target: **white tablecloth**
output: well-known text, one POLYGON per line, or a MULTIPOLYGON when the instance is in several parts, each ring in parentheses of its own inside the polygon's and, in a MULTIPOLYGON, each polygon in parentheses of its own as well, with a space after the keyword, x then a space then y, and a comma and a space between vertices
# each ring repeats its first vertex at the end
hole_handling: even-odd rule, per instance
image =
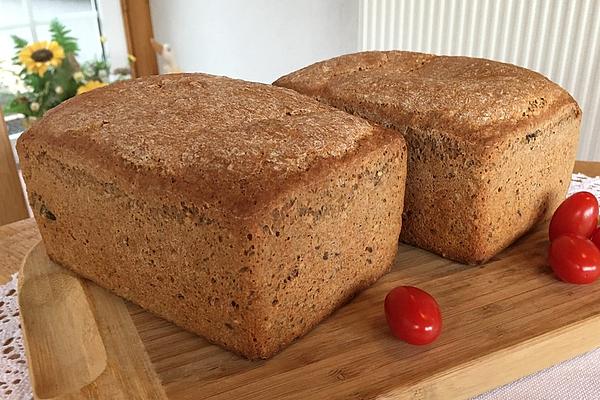
POLYGON ((595 400, 600 399, 600 349, 595 350, 532 375, 528 376, 474 398, 476 400, 595 400))

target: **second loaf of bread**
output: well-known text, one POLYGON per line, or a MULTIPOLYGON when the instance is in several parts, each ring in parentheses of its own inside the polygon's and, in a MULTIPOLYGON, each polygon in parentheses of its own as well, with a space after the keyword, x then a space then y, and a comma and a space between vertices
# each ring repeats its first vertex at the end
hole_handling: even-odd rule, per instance
POLYGON ((481 59, 392 51, 352 54, 317 63, 276 80, 275 85, 290 88, 351 113, 396 130, 405 136, 409 149, 407 184, 402 240, 462 262, 477 263, 485 261, 506 247, 535 224, 549 216, 564 198, 574 163, 582 111, 567 92, 538 73, 512 65, 481 59))

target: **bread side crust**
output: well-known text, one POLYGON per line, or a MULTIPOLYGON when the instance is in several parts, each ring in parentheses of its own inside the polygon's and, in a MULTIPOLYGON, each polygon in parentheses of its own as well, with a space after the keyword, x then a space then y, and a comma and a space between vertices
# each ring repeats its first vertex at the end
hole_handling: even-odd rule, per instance
POLYGON ((146 186, 128 185, 126 180, 114 179, 112 170, 106 171, 69 157, 58 148, 21 148, 30 201, 49 255, 55 261, 155 313, 230 350, 252 359, 270 357, 297 337, 303 335, 334 310, 387 271, 395 254, 400 227, 406 160, 404 140, 390 131, 379 130, 377 134, 360 143, 356 151, 339 159, 319 161, 303 185, 276 194, 276 200, 265 211, 241 219, 225 215, 203 203, 197 204, 174 191, 158 195, 151 179, 146 186), (339 267, 338 275, 329 277, 322 274, 333 263, 339 267), (326 260, 314 243, 333 250, 326 260), (317 221, 310 221, 322 209, 332 212, 317 221), (297 307, 298 320, 289 322, 290 308, 297 307), (351 176, 362 168, 370 171, 361 177, 351 176), (312 298, 306 294, 309 287, 321 294, 312 298), (368 226, 354 225, 362 217, 368 226), (374 201, 379 196, 386 196, 386 202, 374 201), (364 210, 365 203, 374 208, 364 210), (333 232, 340 237, 325 236, 333 232), (368 225, 370 218, 378 222, 368 225), (297 261, 298 254, 306 259, 297 261), (273 304, 276 295, 279 303, 273 304))
MULTIPOLYGON (((567 106, 557 116, 518 139, 512 139, 485 149, 462 147, 455 142, 442 142, 438 134, 434 133, 425 140, 417 141, 407 132, 409 147, 409 163, 403 228, 401 239, 406 242, 464 263, 477 264, 485 262, 504 249, 538 223, 548 219, 566 194, 575 159, 581 119, 577 109, 567 106)), ((422 139, 428 134, 420 132, 414 135, 422 139)))

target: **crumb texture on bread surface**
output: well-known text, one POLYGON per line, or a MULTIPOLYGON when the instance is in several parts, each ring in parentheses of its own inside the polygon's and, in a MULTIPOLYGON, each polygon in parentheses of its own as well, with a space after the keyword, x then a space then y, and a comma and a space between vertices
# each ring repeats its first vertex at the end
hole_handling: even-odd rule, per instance
POLYGON ((268 358, 304 334, 388 270, 396 253, 402 218, 407 157, 405 140, 391 130, 383 129, 288 90, 203 75, 181 75, 140 79, 77 101, 68 102, 23 135, 18 144, 29 200, 50 258, 68 268, 144 308, 249 359, 268 358), (193 107, 194 116, 174 103, 179 95, 169 91, 162 102, 132 92, 154 93, 171 85, 188 90, 179 94, 187 102, 212 103, 204 95, 219 99, 231 96, 235 107, 222 100, 223 114, 238 112, 236 124, 221 123, 219 112, 208 106, 203 119, 204 106, 193 107), (153 102, 127 114, 133 98, 153 102), (250 153, 243 153, 246 140, 249 144, 250 153), (192 147, 198 152, 186 157, 192 147), (103 112, 93 111, 96 103, 103 112), (190 93, 197 84, 199 93, 190 93), (179 138, 177 129, 186 130, 179 138), (229 145, 230 151, 218 150, 229 145))
POLYGON ((405 137, 408 147, 408 170, 402 240, 452 259, 467 263, 485 262, 510 244, 537 223, 549 217, 565 195, 575 159, 582 113, 572 97, 563 89, 540 74, 517 66, 483 59, 435 55, 398 51, 374 51, 347 55, 314 64, 280 78, 273 85, 293 89, 335 107, 397 131, 405 137))

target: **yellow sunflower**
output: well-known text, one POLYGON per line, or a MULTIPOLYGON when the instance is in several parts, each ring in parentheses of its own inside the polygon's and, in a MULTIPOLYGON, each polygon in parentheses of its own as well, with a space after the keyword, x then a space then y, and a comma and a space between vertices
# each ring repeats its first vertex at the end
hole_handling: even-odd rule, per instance
POLYGON ((56 67, 60 66, 65 56, 63 48, 55 41, 40 41, 30 44, 22 49, 19 54, 19 60, 26 68, 29 73, 36 73, 41 77, 43 76, 50 66, 56 67))
POLYGON ((108 84, 99 81, 93 80, 92 80, 81 86, 77 89, 77 95, 93 90, 100 87, 106 86, 108 84))

